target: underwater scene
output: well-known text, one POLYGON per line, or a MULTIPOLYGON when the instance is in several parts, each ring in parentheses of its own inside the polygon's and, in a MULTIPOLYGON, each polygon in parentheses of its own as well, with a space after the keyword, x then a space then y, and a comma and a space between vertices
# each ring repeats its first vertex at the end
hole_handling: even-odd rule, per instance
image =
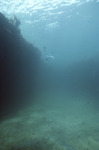
POLYGON ((99 150, 99 0, 0 0, 0 150, 99 150))

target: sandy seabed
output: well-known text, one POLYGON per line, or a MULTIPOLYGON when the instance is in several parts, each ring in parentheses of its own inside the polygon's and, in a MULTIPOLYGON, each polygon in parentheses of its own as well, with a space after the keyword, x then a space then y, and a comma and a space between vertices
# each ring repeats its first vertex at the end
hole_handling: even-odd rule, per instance
MULTIPOLYGON (((0 122, 0 150, 99 150, 99 110, 98 110, 96 102, 92 99, 88 97, 84 96, 66 96, 59 94, 61 95, 48 95, 42 94, 41 96, 40 94, 32 105, 18 111, 17 112, 16 114, 11 117, 5 119, 0 122)), ((32 97, 31 100, 32 102, 32 97)))

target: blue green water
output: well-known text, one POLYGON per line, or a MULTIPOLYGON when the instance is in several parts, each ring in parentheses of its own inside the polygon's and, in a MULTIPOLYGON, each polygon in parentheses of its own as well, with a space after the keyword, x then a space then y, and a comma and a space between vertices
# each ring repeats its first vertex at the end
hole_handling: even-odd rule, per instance
MULTIPOLYGON (((23 107, 12 114, 2 119, 0 123, 0 150, 99 150, 99 38, 99 1, 71 0, 72 1, 62 0, 27 0, 14 0, 12 1, 8 0, 4 0, 0 2, 0 10, 3 14, 9 18, 13 18, 15 14, 15 16, 20 20, 21 24, 19 27, 21 31, 22 36, 29 42, 38 47, 41 53, 41 57, 42 63, 39 69, 38 74, 38 78, 35 77, 35 81, 38 80, 37 89, 34 95, 30 94, 28 98, 22 100, 23 107), (29 101, 29 104, 25 105, 25 101, 29 101)), ((29 77, 27 69, 25 73, 26 73, 29 79, 29 77)), ((16 103, 20 101, 17 99, 16 103)))

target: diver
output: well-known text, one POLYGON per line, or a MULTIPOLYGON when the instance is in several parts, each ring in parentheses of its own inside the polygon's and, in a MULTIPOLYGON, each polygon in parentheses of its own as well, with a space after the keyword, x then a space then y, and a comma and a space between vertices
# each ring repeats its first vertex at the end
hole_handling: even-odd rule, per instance
POLYGON ((44 59, 44 61, 47 61, 51 59, 55 59, 56 58, 52 55, 47 55, 44 59))
POLYGON ((50 60, 54 60, 56 58, 52 55, 48 55, 46 54, 47 52, 46 47, 42 47, 44 48, 44 55, 45 55, 44 58, 44 62, 46 62, 50 60))

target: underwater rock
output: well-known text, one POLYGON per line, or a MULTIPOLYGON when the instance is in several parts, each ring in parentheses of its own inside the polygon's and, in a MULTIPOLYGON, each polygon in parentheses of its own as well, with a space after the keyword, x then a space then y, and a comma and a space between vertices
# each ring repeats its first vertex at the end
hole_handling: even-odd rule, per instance
POLYGON ((35 91, 37 87, 38 76, 38 72, 41 60, 41 55, 39 49, 35 46, 26 41, 21 34, 21 32, 19 28, 20 22, 15 16, 14 19, 15 20, 7 19, 1 12, 0 14, 0 110, 1 112, 4 108, 5 112, 9 107, 10 109, 10 110, 14 108, 14 105, 16 105, 21 102, 22 98, 25 99, 23 98, 27 96, 30 94, 35 93, 35 91))

